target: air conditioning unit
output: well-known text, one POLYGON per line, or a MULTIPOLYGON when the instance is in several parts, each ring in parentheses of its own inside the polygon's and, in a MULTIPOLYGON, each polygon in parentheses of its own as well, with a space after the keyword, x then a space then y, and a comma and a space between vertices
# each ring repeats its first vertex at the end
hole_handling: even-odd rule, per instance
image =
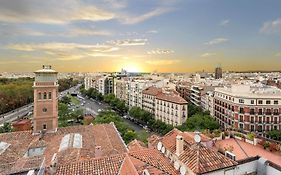
POLYGON ((228 151, 225 151, 225 156, 235 161, 236 159, 236 158, 235 154, 232 153, 228 151))

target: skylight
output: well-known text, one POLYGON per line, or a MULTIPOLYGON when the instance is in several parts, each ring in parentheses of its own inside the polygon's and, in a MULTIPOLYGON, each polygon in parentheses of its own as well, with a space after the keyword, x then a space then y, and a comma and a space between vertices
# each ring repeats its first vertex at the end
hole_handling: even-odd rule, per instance
POLYGON ((11 145, 5 142, 1 142, 0 140, 0 156, 4 151, 5 153, 5 150, 11 145))
POLYGON ((68 134, 63 137, 60 145, 59 151, 61 151, 71 147, 76 148, 82 148, 82 135, 78 133, 70 133, 72 134, 68 134))

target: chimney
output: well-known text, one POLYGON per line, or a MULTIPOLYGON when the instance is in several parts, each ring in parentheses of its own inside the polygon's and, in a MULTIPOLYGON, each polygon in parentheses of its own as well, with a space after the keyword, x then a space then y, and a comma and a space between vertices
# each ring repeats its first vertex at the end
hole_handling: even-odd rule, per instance
POLYGON ((95 149, 95 157, 99 157, 103 155, 102 154, 101 146, 96 146, 95 149))
POLYGON ((176 155, 179 156, 183 151, 183 137, 179 135, 177 135, 176 138, 176 155))

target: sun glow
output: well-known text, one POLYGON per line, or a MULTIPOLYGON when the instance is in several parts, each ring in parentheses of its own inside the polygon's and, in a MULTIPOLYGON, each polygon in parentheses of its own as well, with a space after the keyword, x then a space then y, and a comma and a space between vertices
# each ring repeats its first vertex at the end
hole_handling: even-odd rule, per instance
POLYGON ((141 69, 139 65, 132 63, 126 63, 128 64, 124 64, 122 68, 129 72, 141 72, 141 69))

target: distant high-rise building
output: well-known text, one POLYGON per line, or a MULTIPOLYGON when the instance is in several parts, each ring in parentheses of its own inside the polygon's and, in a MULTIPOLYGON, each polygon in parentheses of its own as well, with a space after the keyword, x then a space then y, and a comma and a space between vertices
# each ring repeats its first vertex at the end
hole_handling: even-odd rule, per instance
POLYGON ((41 131, 54 132, 57 130, 58 124, 58 84, 57 75, 58 73, 54 70, 52 70, 50 65, 43 65, 43 69, 39 70, 35 72, 35 81, 33 86, 34 90, 34 108, 33 127, 33 131, 34 133, 38 133, 41 131))
POLYGON ((217 68, 216 66, 215 73, 215 79, 219 79, 222 78, 222 69, 219 65, 217 68))

